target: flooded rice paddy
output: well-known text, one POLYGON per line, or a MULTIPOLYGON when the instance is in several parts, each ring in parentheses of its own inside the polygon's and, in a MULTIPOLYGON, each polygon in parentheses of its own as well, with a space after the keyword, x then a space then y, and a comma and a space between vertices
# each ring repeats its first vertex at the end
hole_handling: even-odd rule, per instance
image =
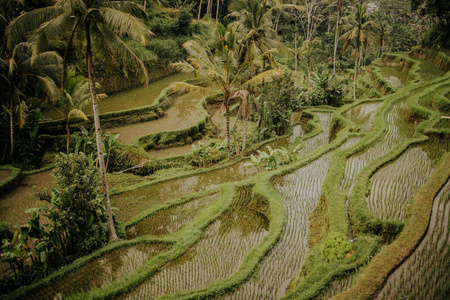
POLYGON ((450 141, 433 138, 424 145, 409 149, 393 162, 385 166, 375 173, 371 179, 371 185, 370 194, 367 198, 369 209, 376 216, 383 220, 389 219, 390 220, 404 221, 406 216, 406 212, 410 202, 416 191, 420 186, 424 184, 433 171, 442 154, 446 152, 450 151, 450 141))
POLYGON ((238 193, 236 201, 228 211, 207 227, 198 243, 189 249, 186 253, 176 260, 165 265, 158 274, 154 276, 147 282, 142 285, 122 299, 148 299, 170 294, 187 292, 203 288, 220 280, 229 277, 237 270, 252 247, 256 245, 267 234, 268 226, 268 219, 249 206, 252 197, 250 188, 240 188, 238 193))
POLYGON ((448 292, 448 282, 450 275, 450 269, 448 265, 450 253, 449 235, 450 199, 450 181, 448 181, 438 194, 434 201, 428 230, 423 240, 408 259, 392 274, 384 285, 382 291, 378 294, 377 299, 445 299, 445 288, 448 292))
POLYGON ((372 129, 376 113, 376 112, 381 106, 384 102, 372 102, 368 103, 363 103, 358 105, 354 107, 343 115, 350 120, 355 123, 356 128, 360 128, 364 132, 368 132, 372 129))
MULTIPOLYGON (((161 92, 165 88, 171 83, 193 78, 193 74, 177 73, 150 83, 148 85, 113 94, 99 101, 99 114, 140 107, 151 105, 161 92)), ((63 117, 55 110, 51 110, 49 111, 44 111, 43 115, 47 118, 60 119, 63 117)), ((82 111, 88 115, 92 115, 92 107, 88 104, 82 111)))
POLYGON ((126 228, 126 234, 128 239, 132 239, 140 236, 151 235, 155 235, 157 236, 170 234, 180 229, 191 221, 197 214, 197 213, 217 199, 221 196, 220 192, 212 195, 208 195, 176 206, 165 209, 149 216, 135 225, 126 228))
POLYGON ((14 230, 14 225, 20 225, 25 224, 25 219, 31 217, 31 214, 25 213, 25 210, 32 208, 39 207, 41 202, 35 195, 35 192, 33 186, 35 186, 41 190, 44 188, 52 188, 54 181, 52 174, 52 170, 42 172, 25 176, 22 180, 19 186, 9 193, 0 198, 0 220, 8 223, 10 229, 14 230))
POLYGON ((380 66, 382 65, 378 66, 378 67, 381 73, 385 80, 387 80, 393 88, 400 88, 404 86, 408 83, 408 73, 403 72, 398 69, 399 68, 387 66, 380 66))
POLYGON ((148 260, 157 255, 170 249, 170 246, 163 244, 140 244, 138 245, 120 248, 105 254, 89 262, 84 266, 72 273, 42 289, 35 292, 31 298, 36 299, 61 299, 71 295, 89 291, 92 288, 105 286, 116 280, 119 280, 129 275, 144 264, 148 260))
MULTIPOLYGON (((175 239, 186 232, 186 227, 219 201, 223 194, 220 190, 208 191, 218 188, 222 183, 242 181, 259 175, 257 168, 247 166, 248 160, 244 159, 235 164, 204 173, 152 183, 145 177, 111 175, 110 187, 132 187, 135 183, 143 187, 112 196, 111 200, 118 222, 128 222, 145 212, 154 212, 124 229, 129 243, 139 243, 114 249, 93 259, 77 270, 33 293, 35 299, 58 299, 108 286, 125 279, 139 269, 138 274, 151 259, 172 249, 168 244, 158 242, 139 242, 147 239, 172 240, 177 245, 175 239), (185 197, 200 192, 206 192, 197 197, 185 197), (165 204, 163 210, 157 207, 165 204)), ((180 295, 220 284, 234 275, 251 252, 268 234, 270 218, 263 214, 268 208, 264 202, 255 204, 250 186, 236 187, 236 194, 230 207, 204 227, 198 238, 176 257, 171 258, 161 265, 154 274, 136 283, 120 299, 176 298, 180 295)), ((351 148, 373 131, 375 116, 383 102, 373 102, 358 104, 344 114, 364 134, 348 139, 344 144, 287 174, 273 179, 271 184, 283 200, 285 215, 283 230, 275 245, 264 257, 250 278, 220 298, 225 299, 277 299, 283 297, 289 284, 300 272, 308 253, 309 215, 317 205, 334 152, 351 148)), ((448 237, 450 185, 448 181, 435 200, 428 232, 418 248, 391 276, 379 295, 378 299, 398 299, 402 298, 431 299, 447 284, 449 248, 448 237)), ((409 203, 414 193, 427 179, 443 155, 450 150, 450 140, 436 137, 410 148, 397 158, 373 174, 367 199, 369 210, 378 218, 404 221, 409 203)), ((378 141, 369 147, 347 158, 341 189, 349 192, 357 175, 363 168, 413 136, 415 127, 403 119, 407 115, 405 102, 399 102, 386 114, 386 130, 378 141)), ((129 143, 136 137, 155 132, 182 129, 194 124, 201 115, 196 106, 202 95, 186 94, 174 99, 174 104, 165 113, 164 117, 154 121, 114 128, 112 132, 121 134, 121 141, 129 143)), ((0 219, 15 224, 21 224, 26 216, 22 211, 39 205, 30 186, 51 187, 51 170, 26 177, 20 187, 0 199, 0 219)), ((330 143, 331 113, 316 113, 322 132, 304 141, 297 155, 304 158, 313 151, 330 143)), ((318 298, 326 299, 349 288, 358 278, 354 275, 336 281, 318 298)), ((392 67, 380 67, 382 74, 399 88, 407 83, 407 75, 392 67)), ((305 133, 302 125, 294 125, 292 137, 270 143, 271 148, 287 147, 305 133)), ((187 152, 193 146, 187 145, 176 150, 167 149, 166 153, 151 151, 154 155, 171 156, 187 152)), ((217 110, 212 117, 212 121, 224 128, 224 119, 217 110)), ((421 77, 431 77, 432 67, 424 64, 421 77)), ((121 97, 129 102, 136 101, 125 93, 121 97)), ((0 181, 10 173, 0 171, 0 181)), ((242 129, 242 122, 238 122, 238 129, 242 129)), ((141 94, 149 97, 148 91, 141 94)))
POLYGON ((234 182, 243 180, 254 176, 258 172, 257 168, 245 166, 245 160, 228 167, 205 173, 184 178, 175 179, 151 185, 149 187, 138 189, 125 193, 113 196, 111 200, 112 207, 117 207, 119 210, 115 212, 117 218, 121 221, 127 221, 143 211, 148 209, 155 205, 162 204, 170 200, 173 200, 189 194, 213 189, 226 182, 234 182))
POLYGON ((414 128, 403 119, 403 112, 406 107, 404 103, 399 103, 394 106, 392 110, 388 112, 386 119, 387 125, 387 130, 379 142, 377 142, 369 148, 361 153, 357 153, 349 157, 346 161, 346 165, 344 178, 341 184, 341 189, 349 191, 356 175, 358 174, 360 170, 373 160, 386 154, 398 144, 410 137, 411 137, 414 132, 414 128))
POLYGON ((173 131, 183 129, 191 126, 198 122, 203 113, 198 109, 197 105, 202 97, 203 95, 199 93, 187 93, 173 99, 173 105, 166 110, 164 117, 155 120, 122 126, 113 128, 108 131, 114 134, 120 134, 119 139, 122 143, 128 144, 132 142, 134 138, 153 133, 164 131, 173 131))

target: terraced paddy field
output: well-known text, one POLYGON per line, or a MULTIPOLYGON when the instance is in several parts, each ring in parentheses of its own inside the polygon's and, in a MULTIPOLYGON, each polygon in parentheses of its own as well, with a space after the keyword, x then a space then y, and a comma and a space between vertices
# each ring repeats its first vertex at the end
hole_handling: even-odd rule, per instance
MULTIPOLYGON (((129 174, 110 174, 110 184, 114 191, 111 200, 115 215, 125 235, 121 241, 115 242, 64 268, 43 281, 9 294, 6 298, 25 298, 48 299, 71 297, 78 299, 327 299, 399 299, 403 298, 434 299, 443 294, 448 283, 450 168, 450 143, 447 123, 441 120, 443 113, 435 102, 449 93, 450 73, 438 73, 428 61, 414 60, 425 67, 419 73, 421 81, 400 83, 406 87, 377 100, 363 99, 339 108, 306 108, 308 118, 294 121, 292 136, 260 147, 297 149, 297 159, 275 170, 261 170, 251 165, 247 156, 215 166, 174 173, 169 176, 140 177, 129 174), (420 205, 423 216, 432 216, 418 221, 416 207, 424 199, 430 202, 429 211, 420 205), (402 231, 385 238, 390 225, 402 231), (423 199, 424 186, 430 194, 423 199), (431 80, 431 73, 438 74, 431 80)), ((183 113, 175 105, 166 111, 166 116, 158 120, 139 124, 148 131, 131 131, 122 135, 137 137, 149 132, 156 132, 172 126, 174 131, 191 125, 182 119, 183 113)), ((22 208, 37 206, 31 199, 31 193, 19 187, 0 199, 0 205, 23 202, 22 208)), ((51 171, 25 176, 24 184, 39 174, 42 186, 50 186, 51 171)), ((1 209, 1 219, 19 224, 26 216, 19 214, 16 221, 1 209)), ((194 107, 199 99, 189 95, 182 99, 184 105, 194 107)), ((405 76, 387 67, 382 73, 385 78, 405 76)), ((223 118, 217 111, 213 116, 213 123, 224 124, 223 118)))
MULTIPOLYGON (((166 88, 170 83, 193 78, 192 74, 177 73, 176 74, 170 75, 154 82, 149 83, 148 85, 113 94, 99 101, 99 113, 104 113, 151 105, 156 97, 160 94, 162 90, 166 88)), ((44 117, 55 119, 60 119, 61 115, 56 110, 44 111, 44 117)), ((92 112, 92 107, 86 106, 82 111, 91 116, 92 112)))

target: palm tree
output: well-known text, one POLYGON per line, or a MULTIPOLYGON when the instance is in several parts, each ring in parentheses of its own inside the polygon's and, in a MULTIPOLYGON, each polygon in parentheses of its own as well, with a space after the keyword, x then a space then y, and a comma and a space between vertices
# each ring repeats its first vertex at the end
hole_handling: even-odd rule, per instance
POLYGON ((345 24, 341 26, 341 30, 345 32, 341 37, 340 40, 344 40, 344 43, 342 51, 345 51, 350 44, 354 43, 355 55, 355 63, 353 95, 354 100, 356 100, 356 83, 358 71, 358 61, 362 55, 362 50, 364 46, 369 52, 371 43, 373 43, 375 39, 374 33, 377 27, 375 22, 368 19, 365 7, 358 4, 356 4, 354 15, 350 15, 346 20, 345 24))
POLYGON ((383 49, 387 35, 390 33, 390 29, 388 23, 385 21, 384 21, 379 24, 379 33, 378 31, 379 38, 378 36, 379 44, 379 53, 378 57, 381 57, 383 53, 383 49))
POLYGON ((242 97, 243 94, 248 94, 248 90, 253 88, 264 80, 268 80, 282 75, 284 73, 277 69, 272 69, 256 75, 252 75, 250 61, 239 62, 238 57, 239 48, 236 44, 234 32, 233 28, 228 28, 225 35, 223 33, 224 26, 218 23, 218 30, 223 32, 217 35, 224 38, 218 39, 215 53, 210 50, 206 41, 201 37, 186 42, 182 45, 188 53, 188 61, 185 61, 172 64, 178 71, 185 72, 195 72, 201 76, 204 77, 209 86, 205 88, 203 86, 181 82, 171 84, 170 87, 181 92, 192 91, 198 91, 205 92, 213 90, 223 93, 223 104, 226 109, 226 132, 228 144, 230 140, 229 112, 229 108, 231 100, 238 97, 242 97))
POLYGON ((311 74, 313 66, 312 67, 312 62, 311 60, 316 50, 316 46, 320 44, 320 40, 316 37, 315 39, 311 41, 307 40, 303 41, 300 47, 296 49, 296 54, 298 58, 305 57, 306 57, 307 63, 307 77, 309 83, 311 79, 311 74))
POLYGON ((30 78, 35 78, 40 84, 47 99, 53 101, 56 97, 57 93, 57 89, 56 85, 49 75, 55 78, 60 71, 60 67, 62 59, 56 52, 50 51, 41 53, 32 60, 29 43, 23 42, 15 45, 9 54, 5 59, 0 59, 0 80, 7 89, 2 91, 7 94, 10 119, 10 155, 13 156, 15 151, 14 146, 15 142, 14 133, 14 107, 18 106, 18 118, 19 127, 22 129, 26 122, 26 117, 27 107, 25 102, 26 96, 22 92, 30 78))
POLYGON ((336 0, 336 7, 337 11, 336 18, 335 37, 334 47, 333 64, 333 75, 335 75, 336 71, 336 61, 337 51, 339 32, 338 28, 339 30, 340 13, 342 12, 344 5, 344 1, 342 0, 336 0))
POLYGON ((284 49, 284 45, 277 40, 277 35, 273 27, 272 18, 272 11, 279 6, 276 1, 244 0, 235 0, 230 4, 229 9, 232 12, 227 16, 234 17, 237 19, 234 23, 237 27, 237 32, 241 34, 242 38, 241 56, 244 61, 251 61, 264 54, 263 65, 263 70, 265 67, 265 62, 269 61, 273 66, 277 66, 275 59, 274 53, 271 49, 284 49))
MULTIPOLYGON (((82 109, 90 104, 89 82, 84 76, 80 75, 76 76, 73 72, 69 72, 65 80, 63 88, 59 90, 58 101, 54 108, 59 112, 66 122, 66 130, 67 138, 66 151, 69 155, 70 137, 70 117, 77 117, 87 121, 89 120, 88 118, 82 109)), ((97 98, 102 98, 106 97, 106 94, 97 94, 97 98)), ((97 83, 97 88, 100 86, 97 83)))
MULTIPOLYGON (((123 41, 121 37, 128 37, 145 44, 152 34, 140 17, 145 17, 145 13, 139 4, 129 1, 91 0, 58 0, 55 5, 34 10, 23 14, 11 22, 7 30, 7 47, 11 47, 16 42, 25 39, 27 34, 32 30, 36 30, 32 36, 31 41, 34 45, 35 54, 51 46, 53 41, 67 40, 65 58, 70 47, 75 44, 79 50, 83 49, 86 59, 90 98, 92 105, 96 137, 97 151, 102 183, 108 226, 108 237, 110 241, 117 239, 111 210, 104 158, 102 149, 101 130, 95 85, 93 58, 92 48, 107 62, 111 64, 115 61, 113 56, 117 55, 125 62, 129 62, 138 67, 136 71, 142 75, 142 79, 148 82, 147 72, 143 63, 123 41)), ((64 68, 61 82, 64 82, 64 68)))

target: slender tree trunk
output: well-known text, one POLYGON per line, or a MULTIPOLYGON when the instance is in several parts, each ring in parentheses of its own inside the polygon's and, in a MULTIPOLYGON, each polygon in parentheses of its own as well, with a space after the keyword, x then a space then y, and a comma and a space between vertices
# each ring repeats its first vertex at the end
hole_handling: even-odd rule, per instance
POLYGON ((294 80, 295 86, 297 83, 298 62, 297 45, 297 21, 295 21, 295 29, 294 42, 294 46, 295 64, 295 75, 294 80))
POLYGON ((68 53, 75 33, 75 29, 78 27, 79 21, 81 19, 78 19, 71 33, 68 43, 67 43, 64 55, 62 68, 61 81, 61 91, 64 92, 64 86, 65 76, 67 61, 68 53))
POLYGON ((242 152, 244 152, 246 147, 247 131, 247 127, 248 113, 246 114, 244 114, 244 126, 243 139, 242 152))
POLYGON ((212 15, 212 1, 214 0, 208 0, 207 6, 207 10, 206 15, 209 17, 213 16, 212 15))
POLYGON ((200 20, 201 12, 202 4, 202 0, 200 0, 200 2, 198 12, 198 18, 196 19, 200 20))
POLYGON ((94 76, 93 71, 93 65, 91 48, 90 31, 90 23, 88 19, 85 24, 86 24, 86 54, 88 74, 89 86, 90 95, 93 109, 93 113, 95 128, 96 141, 97 147, 98 161, 100 169, 103 193, 106 210, 108 233, 108 237, 109 241, 117 240, 118 238, 114 226, 108 188, 104 158, 102 147, 101 132, 100 121, 99 117, 98 106, 96 97, 94 76))
POLYGON ((217 0, 216 16, 216 24, 218 22, 219 8, 219 0, 217 0))
POLYGON ((334 51, 333 62, 333 75, 335 75, 336 71, 336 59, 337 53, 338 39, 338 35, 339 17, 340 17, 339 8, 337 11, 337 18, 336 22, 335 37, 334 51))
POLYGON ((309 54, 308 53, 307 60, 307 71, 308 79, 308 83, 310 82, 311 72, 311 61, 310 63, 311 59, 309 54))
MULTIPOLYGON (((14 152, 14 130, 13 113, 13 98, 11 97, 9 102, 10 118, 10 147, 10 156, 13 156, 14 152)), ((15 96, 14 94, 13 97, 15 96)))
POLYGON ((241 111, 241 107, 239 107, 237 115, 235 120, 231 128, 234 129, 236 126, 238 120, 240 116, 241 111))
POLYGON ((231 141, 230 138, 230 122, 229 117, 230 119, 229 101, 229 97, 228 93, 224 93, 224 98, 226 110, 226 131, 227 145, 227 149, 229 153, 229 145, 231 141))
POLYGON ((354 101, 356 101, 356 83, 358 68, 358 55, 356 55, 355 62, 355 68, 354 73, 355 71, 354 78, 353 95, 354 101))

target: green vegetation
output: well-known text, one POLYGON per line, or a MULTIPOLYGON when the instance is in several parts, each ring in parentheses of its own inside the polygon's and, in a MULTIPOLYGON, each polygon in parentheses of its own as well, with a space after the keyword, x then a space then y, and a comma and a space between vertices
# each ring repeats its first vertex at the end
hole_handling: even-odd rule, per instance
POLYGON ((293 299, 339 298, 348 299, 422 297, 426 294, 440 297, 448 291, 446 263, 448 259, 448 197, 450 66, 447 41, 448 8, 438 1, 411 1, 413 11, 408 10, 405 0, 376 0, 370 4, 316 0, 286 1, 256 0, 204 1, 53 1, 1 1, 0 6, 0 83, 2 88, 0 120, 0 239, 0 297, 11 300, 32 295, 39 298, 103 299, 107 298, 216 299, 278 298, 293 299), (178 71, 190 74, 175 74, 149 87, 140 88, 138 93, 124 90, 178 71), (107 94, 121 90, 120 95, 108 102, 107 94), (59 111, 61 120, 44 119, 59 111), (42 190, 34 195, 32 184, 42 190))

